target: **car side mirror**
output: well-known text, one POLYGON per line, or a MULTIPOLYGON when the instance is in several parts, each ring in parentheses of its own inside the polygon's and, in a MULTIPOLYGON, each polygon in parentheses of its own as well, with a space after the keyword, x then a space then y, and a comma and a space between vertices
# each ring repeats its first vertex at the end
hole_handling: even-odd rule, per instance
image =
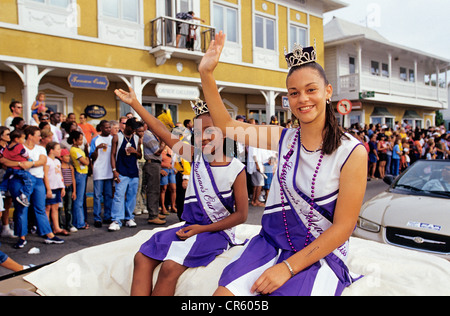
POLYGON ((386 184, 391 185, 394 181, 395 177, 392 175, 386 175, 383 179, 383 180, 386 184))

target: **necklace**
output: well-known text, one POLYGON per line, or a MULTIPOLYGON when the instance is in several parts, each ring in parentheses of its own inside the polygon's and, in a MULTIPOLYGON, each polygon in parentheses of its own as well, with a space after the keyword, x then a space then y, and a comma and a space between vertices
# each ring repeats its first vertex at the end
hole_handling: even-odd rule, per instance
MULTIPOLYGON (((293 244, 290 237, 286 214, 285 204, 285 196, 283 188, 287 188, 286 178, 289 161, 292 156, 294 152, 294 148, 300 138, 300 146, 303 147, 301 143, 301 131, 300 127, 297 131, 290 149, 287 154, 282 157, 285 160, 282 166, 280 180, 280 192, 282 208, 282 212, 285 230, 286 237, 291 248, 294 252, 298 252, 298 251, 293 244)), ((307 216, 308 221, 308 225, 307 227, 308 231, 306 237, 304 246, 306 247, 310 243, 312 222, 314 215, 314 211, 313 204, 314 206, 315 189, 316 179, 320 169, 324 156, 323 150, 321 150, 319 159, 312 178, 311 190, 311 194, 310 211, 307 216)))

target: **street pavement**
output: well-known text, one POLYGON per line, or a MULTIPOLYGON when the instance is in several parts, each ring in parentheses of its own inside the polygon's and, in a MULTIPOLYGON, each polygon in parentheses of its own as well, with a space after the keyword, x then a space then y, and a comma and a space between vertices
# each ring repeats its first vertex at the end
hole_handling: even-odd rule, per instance
MULTIPOLYGON (((108 232, 108 225, 105 225, 101 228, 94 228, 93 221, 92 210, 88 210, 88 222, 91 227, 87 230, 83 230, 66 237, 62 237, 66 242, 61 245, 48 245, 44 244, 44 239, 34 234, 29 234, 27 237, 28 244, 22 249, 14 249, 13 246, 18 239, 12 238, 0 238, 1 250, 7 254, 13 259, 21 264, 30 264, 39 265, 58 260, 66 255, 80 250, 89 247, 95 246, 133 236, 141 230, 150 230, 156 227, 147 223, 147 215, 141 215, 135 217, 137 228, 122 227, 121 231, 113 232, 108 232), (39 254, 31 254, 27 253, 33 248, 39 248, 39 254)), ((364 202, 385 190, 389 187, 381 180, 377 179, 368 182, 364 202)), ((264 209, 261 207, 254 207, 249 204, 249 212, 247 224, 259 225, 264 209)), ((167 222, 165 226, 169 226, 179 222, 178 218, 176 214, 172 214, 167 217, 167 222)), ((0 267, 0 277, 9 274, 10 271, 0 267)))

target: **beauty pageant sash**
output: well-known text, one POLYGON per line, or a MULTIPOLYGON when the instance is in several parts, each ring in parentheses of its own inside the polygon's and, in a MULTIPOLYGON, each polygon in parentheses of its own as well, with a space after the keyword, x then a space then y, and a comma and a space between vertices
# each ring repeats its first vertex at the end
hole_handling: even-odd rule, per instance
MULTIPOLYGON (((311 234, 314 239, 317 239, 321 234, 332 226, 332 222, 324 216, 325 212, 306 195, 298 189, 295 179, 297 178, 298 166, 299 165, 301 145, 300 140, 298 140, 291 158, 287 165, 287 170, 285 181, 280 181, 282 171, 280 167, 277 172, 279 183, 290 206, 295 212, 305 227, 308 227, 309 219, 311 219, 311 234), (311 218, 309 214, 311 210, 311 206, 313 214, 311 218)), ((283 166, 286 159, 283 157, 287 154, 291 147, 296 130, 287 130, 287 131, 280 145, 279 152, 280 166, 283 166)), ((333 254, 345 263, 347 259, 348 251, 348 241, 333 251, 333 254)))
MULTIPOLYGON (((210 219, 214 223, 224 219, 232 213, 225 207, 225 202, 216 185, 209 163, 203 157, 198 161, 194 161, 192 170, 193 178, 193 183, 197 199, 200 203, 202 210, 210 219)), ((242 244, 242 242, 236 238, 235 229, 234 227, 222 231, 229 237, 230 242, 234 245, 242 244)))

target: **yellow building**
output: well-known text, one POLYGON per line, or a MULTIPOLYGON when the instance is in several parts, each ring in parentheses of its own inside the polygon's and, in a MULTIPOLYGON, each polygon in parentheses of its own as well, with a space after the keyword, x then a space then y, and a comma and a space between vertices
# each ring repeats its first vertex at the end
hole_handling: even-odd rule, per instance
POLYGON ((323 13, 344 7, 343 2, 330 0, 308 1, 280 0, 276 1, 254 0, 29 0, 0 0, 0 103, 2 124, 9 115, 9 105, 12 100, 21 100, 24 105, 24 117, 28 122, 31 117, 31 106, 39 90, 46 93, 47 106, 58 112, 81 114, 89 105, 98 105, 106 110, 105 119, 112 120, 130 111, 129 107, 117 100, 114 89, 132 86, 148 110, 157 115, 164 109, 170 109, 174 120, 180 122, 193 116, 189 101, 202 96, 197 66, 215 31, 224 30, 228 40, 215 76, 224 102, 233 116, 240 114, 263 121, 270 120, 270 115, 277 115, 281 123, 291 115, 282 106, 282 97, 285 93, 286 63, 284 59, 284 48, 290 49, 294 42, 308 46, 316 40, 320 64, 324 65, 323 13), (195 11, 195 20, 176 20, 177 13, 195 11), (187 49, 193 36, 193 44, 187 49))

